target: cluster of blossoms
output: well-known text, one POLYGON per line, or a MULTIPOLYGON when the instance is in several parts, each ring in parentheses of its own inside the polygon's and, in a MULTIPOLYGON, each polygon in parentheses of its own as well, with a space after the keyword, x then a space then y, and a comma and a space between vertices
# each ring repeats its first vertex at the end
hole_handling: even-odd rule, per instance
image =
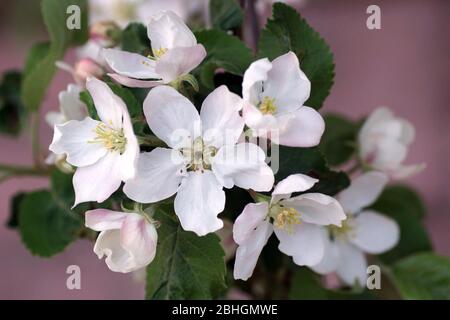
MULTIPOLYGON (((236 279, 249 279, 260 254, 273 232, 279 240, 279 250, 292 258, 297 265, 309 267, 321 274, 336 272, 345 283, 364 282, 366 265, 364 253, 377 254, 390 249, 399 241, 398 225, 389 218, 366 208, 374 202, 388 181, 388 176, 403 177, 419 170, 420 166, 402 166, 414 133, 412 126, 404 120, 394 118, 388 110, 380 109, 370 116, 360 132, 360 157, 368 171, 352 181, 351 186, 333 198, 322 193, 307 192, 319 181, 304 174, 293 174, 275 184, 274 173, 266 162, 266 154, 259 146, 243 139, 244 131, 277 144, 293 147, 313 147, 319 144, 325 129, 324 120, 318 112, 303 104, 309 99, 311 83, 301 69, 297 56, 289 52, 271 61, 266 58, 253 62, 243 76, 242 97, 229 91, 226 86, 219 86, 207 96, 198 112, 191 101, 176 90, 176 83, 185 79, 205 59, 206 51, 179 16, 169 11, 162 11, 152 17, 147 25, 153 55, 147 57, 113 48, 102 49, 103 70, 110 69, 109 76, 123 86, 151 88, 143 104, 143 111, 150 131, 166 145, 142 153, 126 105, 101 78, 105 75, 92 65, 74 70, 78 84, 71 84, 60 96, 61 113, 47 115, 48 122, 54 126, 54 137, 49 149, 54 153, 46 160, 66 171, 76 168, 73 181, 76 197, 74 206, 84 202, 104 202, 123 185, 124 195, 139 204, 153 204, 174 196, 174 209, 183 229, 201 236, 221 230, 225 224, 217 217, 225 208, 225 189, 237 187, 249 190, 253 193, 273 190, 271 197, 259 194, 255 203, 248 204, 233 224, 233 238, 237 245, 234 273, 236 279), (86 106, 79 100, 79 93, 84 86, 92 97, 99 120, 87 116, 86 106)), ((145 211, 138 204, 132 211, 122 212, 100 209, 85 212, 86 226, 100 232, 93 251, 101 258, 106 255, 106 263, 113 272, 130 272, 145 267, 154 259, 157 248, 157 222, 153 216, 152 205, 145 211)))

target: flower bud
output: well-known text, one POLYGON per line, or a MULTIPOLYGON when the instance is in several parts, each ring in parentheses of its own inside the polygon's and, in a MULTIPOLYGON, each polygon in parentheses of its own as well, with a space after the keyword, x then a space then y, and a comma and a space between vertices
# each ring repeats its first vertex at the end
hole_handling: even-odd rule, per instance
POLYGON ((74 67, 73 73, 74 79, 75 77, 76 82, 84 85, 88 77, 102 78, 104 74, 104 71, 102 67, 97 63, 93 60, 89 58, 83 58, 76 63, 74 67))
POLYGON ((115 22, 111 21, 101 21, 93 24, 90 28, 90 38, 95 41, 99 43, 104 47, 113 47, 117 45, 120 40, 121 34, 121 29, 115 22))

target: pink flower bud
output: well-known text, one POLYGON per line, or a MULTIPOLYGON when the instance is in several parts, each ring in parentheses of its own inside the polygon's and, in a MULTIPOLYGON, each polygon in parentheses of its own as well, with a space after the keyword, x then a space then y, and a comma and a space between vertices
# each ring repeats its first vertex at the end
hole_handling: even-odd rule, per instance
POLYGON ((84 85, 88 77, 102 78, 105 72, 101 66, 93 60, 89 58, 83 58, 76 63, 74 67, 73 74, 74 77, 77 83, 84 85))

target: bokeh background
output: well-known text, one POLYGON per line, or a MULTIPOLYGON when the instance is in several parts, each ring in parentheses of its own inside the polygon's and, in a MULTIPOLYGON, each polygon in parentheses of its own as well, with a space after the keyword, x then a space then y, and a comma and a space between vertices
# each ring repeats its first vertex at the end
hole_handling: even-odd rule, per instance
MULTIPOLYGON (((417 135, 407 160, 411 163, 426 162, 427 169, 407 181, 421 193, 428 209, 426 224, 436 251, 440 254, 450 255, 450 206, 448 181, 450 176, 450 44, 449 40, 450 0, 389 0, 382 1, 342 0, 338 1, 326 0, 291 0, 307 20, 328 42, 334 54, 336 66, 335 84, 321 112, 340 112, 354 119, 362 117, 379 105, 389 106, 398 115, 410 120, 416 127, 417 135), (371 3, 381 6, 382 30, 368 30, 366 26, 366 9, 371 3)), ((24 247, 17 232, 7 229, 5 225, 9 212, 10 198, 19 191, 33 190, 46 187, 47 181, 36 178, 12 179, 0 185, 0 299, 141 299, 144 295, 144 284, 133 281, 132 276, 110 272, 103 261, 98 260, 92 250, 92 243, 81 240, 69 246, 65 252, 47 260, 32 256, 24 247), (82 290, 66 290, 66 267, 73 264, 81 266, 82 290)), ((45 30, 40 20, 39 0, 1 0, 0 5, 0 73, 13 68, 20 69, 23 65, 27 50, 35 42, 46 38, 45 30)), ((26 165, 31 163, 30 143, 26 132, 20 139, 14 139, 0 136, 0 162, 26 165)), ((57 109, 57 93, 65 88, 72 79, 67 73, 58 72, 47 95, 42 112, 57 109)), ((49 145, 53 131, 43 121, 41 128, 42 145, 49 145)), ((69 52, 65 61, 73 62, 74 54, 69 52)), ((266 18, 260 14, 261 22, 266 18)))

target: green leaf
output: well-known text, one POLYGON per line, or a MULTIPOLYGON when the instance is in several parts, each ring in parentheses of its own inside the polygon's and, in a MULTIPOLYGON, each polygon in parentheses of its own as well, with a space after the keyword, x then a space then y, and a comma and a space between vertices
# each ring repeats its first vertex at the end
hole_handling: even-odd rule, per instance
POLYGON ((385 263, 391 263, 410 254, 432 250, 431 242, 423 225, 420 220, 425 214, 425 209, 418 195, 411 189, 405 186, 390 186, 386 188, 371 208, 377 211, 383 213, 392 218, 399 224, 400 230, 400 239, 398 245, 388 252, 380 256, 385 263))
POLYGON ((123 51, 138 53, 146 56, 151 53, 150 42, 147 35, 147 29, 143 24, 139 23, 131 23, 123 30, 121 39, 122 39, 121 47, 123 51))
POLYGON ((344 163, 350 159, 354 153, 356 142, 355 142, 358 126, 349 120, 341 116, 329 114, 324 116, 325 124, 325 131, 321 139, 321 142, 319 147, 325 156, 329 165, 336 166, 344 163))
POLYGON ((155 217, 162 224, 158 231, 158 243, 156 257, 148 268, 146 298, 151 299, 209 299, 218 297, 225 288, 225 278, 226 270, 224 260, 224 252, 220 244, 219 238, 214 234, 199 237, 191 232, 184 232, 171 209, 166 208, 157 210, 155 217))
POLYGON ((303 266, 302 268, 297 268, 292 279, 292 283, 289 295, 289 299, 300 300, 361 300, 374 299, 374 297, 369 291, 358 292, 338 290, 331 290, 323 287, 320 281, 320 276, 303 266))
POLYGON ((408 257, 399 261, 394 265, 393 270, 394 281, 401 294, 405 299, 424 300, 436 300, 441 299, 450 300, 450 258, 429 253, 425 253, 408 257))
POLYGON ((70 211, 70 207, 55 193, 47 191, 36 191, 26 195, 20 206, 19 217, 19 228, 23 242, 32 254, 44 257, 50 257, 64 250, 67 245, 76 239, 77 235, 83 227, 82 219, 77 215, 70 211))
MULTIPOLYGON (((292 174, 300 173, 309 175, 318 179, 320 181, 311 189, 307 192, 318 192, 330 195, 334 195, 340 191, 348 187, 350 183, 348 176, 343 172, 338 172, 330 170, 323 155, 317 147, 311 148, 294 148, 282 146, 278 146, 278 157, 279 159, 278 170, 275 176, 277 181, 281 180, 292 174)), ((274 151, 276 148, 272 148, 274 151)))
POLYGON ((87 90, 80 92, 80 100, 86 105, 89 117, 90 117, 95 120, 100 120, 91 95, 90 94, 87 90))
POLYGON ((9 218, 7 223, 7 227, 13 229, 17 228, 19 224, 19 219, 18 219, 20 207, 21 204, 27 193, 21 192, 14 195, 10 202, 10 211, 9 218))
POLYGON ((0 133, 4 133, 16 136, 19 134, 26 117, 25 109, 20 98, 21 92, 22 74, 18 71, 9 71, 4 74, 0 87, 0 133))
POLYGON ((27 55, 23 72, 25 74, 29 74, 34 67, 42 60, 46 57, 49 51, 50 46, 50 42, 46 41, 44 42, 40 42, 33 45, 30 49, 27 55))
POLYGON ((138 100, 131 90, 131 89, 124 87, 121 86, 112 82, 107 82, 108 85, 114 93, 122 99, 126 105, 129 112, 131 118, 139 117, 143 115, 143 110, 142 105, 138 100))
POLYGON ((44 50, 41 46, 39 50, 33 47, 27 61, 27 71, 24 76, 22 87, 22 98, 23 102, 29 111, 34 111, 38 109, 45 95, 46 90, 52 79, 56 69, 55 62, 63 58, 64 54, 68 47, 80 45, 86 41, 88 37, 87 16, 87 0, 43 0, 41 4, 42 15, 50 37, 50 45, 45 55, 44 50), (68 6, 75 5, 80 6, 81 12, 81 29, 69 30, 66 26, 66 20, 69 16, 66 12, 68 6), (34 62, 31 65, 30 61, 34 62))
POLYGON ((210 14, 213 27, 217 29, 225 30, 230 30, 238 27, 241 25, 243 18, 243 12, 237 0, 210 0, 210 14))
POLYGON ((279 56, 292 50, 298 56, 301 68, 305 73, 311 82, 311 94, 309 100, 304 104, 319 109, 328 95, 333 84, 334 74, 334 65, 332 52, 327 44, 315 30, 311 28, 308 24, 293 8, 281 3, 275 3, 273 7, 273 17, 267 23, 261 34, 259 44, 259 57, 267 57, 272 60, 279 56))
POLYGON ((238 38, 220 30, 205 30, 194 33, 198 42, 204 45, 207 55, 202 64, 203 65, 209 64, 208 69, 209 72, 216 70, 211 68, 211 64, 217 68, 221 68, 233 74, 242 75, 253 60, 253 56, 251 50, 238 38))

